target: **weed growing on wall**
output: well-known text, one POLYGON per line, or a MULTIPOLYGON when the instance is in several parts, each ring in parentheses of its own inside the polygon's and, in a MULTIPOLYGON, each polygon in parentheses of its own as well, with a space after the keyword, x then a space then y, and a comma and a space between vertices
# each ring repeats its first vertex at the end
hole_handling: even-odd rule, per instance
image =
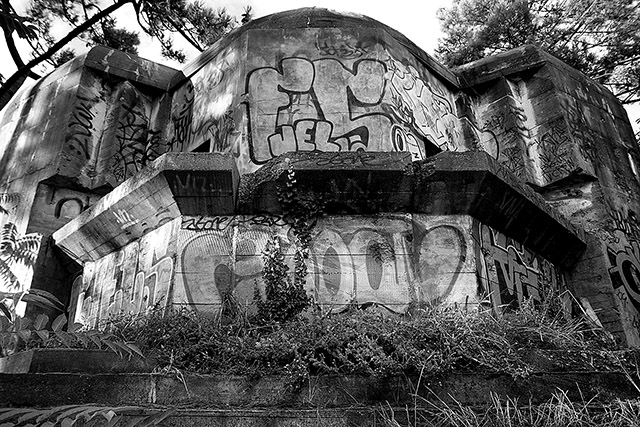
POLYGON ((295 172, 289 164, 283 185, 279 186, 277 193, 278 199, 283 211, 283 217, 286 222, 290 224, 305 253, 307 253, 313 227, 322 216, 324 211, 324 202, 320 194, 312 191, 307 191, 298 184, 295 172))

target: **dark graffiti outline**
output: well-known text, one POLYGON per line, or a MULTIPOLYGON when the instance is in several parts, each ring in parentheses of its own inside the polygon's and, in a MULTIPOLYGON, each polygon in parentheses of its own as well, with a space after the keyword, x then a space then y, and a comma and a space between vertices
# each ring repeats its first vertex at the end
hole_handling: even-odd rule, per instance
POLYGON ((322 46, 318 40, 315 45, 320 55, 327 56, 335 56, 344 59, 354 59, 359 58, 369 53, 370 45, 366 45, 360 40, 356 41, 354 46, 343 40, 337 47, 328 44, 327 40, 322 40, 322 46))
POLYGON ((98 99, 81 95, 77 95, 78 100, 74 107, 71 117, 67 126, 68 132, 65 142, 67 143, 70 149, 75 150, 76 154, 83 157, 88 161, 91 155, 89 146, 93 135, 94 126, 92 121, 97 117, 91 110, 94 105, 98 102, 98 99))
MULTIPOLYGON (((359 73, 361 64, 368 62, 379 64, 386 74, 387 69, 384 62, 371 59, 361 59, 354 62, 352 70, 336 59, 328 58, 311 61, 305 58, 293 57, 282 58, 275 67, 259 67, 248 73, 245 83, 245 97, 249 96, 251 89, 250 83, 253 75, 264 70, 275 70, 282 79, 285 73, 284 65, 286 60, 305 61, 311 68, 313 75, 309 84, 309 88, 303 92, 285 89, 279 84, 277 90, 288 96, 288 102, 276 108, 277 114, 275 130, 272 136, 276 135, 282 140, 286 139, 282 132, 287 132, 289 136, 295 136, 295 128, 289 129, 290 125, 278 124, 278 118, 294 105, 294 95, 308 94, 316 111, 317 117, 297 120, 294 124, 310 122, 322 122, 330 125, 333 133, 334 123, 328 120, 322 105, 332 103, 323 103, 319 97, 315 88, 316 78, 322 78, 321 74, 316 74, 316 64, 323 62, 332 62, 338 64, 342 70, 347 72, 355 78, 359 73)), ((369 117, 384 117, 391 122, 391 117, 385 112, 371 110, 371 108, 381 105, 385 93, 386 81, 383 79, 379 98, 370 102, 359 100, 347 82, 346 89, 346 103, 349 120, 352 122, 369 117)), ((367 128, 360 125, 341 135, 329 137, 326 142, 332 145, 335 149, 330 151, 354 150, 355 144, 362 144, 363 148, 367 148, 369 144, 369 133, 367 128)), ((254 146, 253 135, 255 126, 251 111, 251 99, 243 102, 246 108, 249 146, 249 155, 252 162, 259 165, 266 163, 270 159, 262 160, 257 158, 254 146)), ((269 147, 271 156, 276 155, 270 142, 269 147)), ((296 151, 300 149, 300 142, 295 138, 296 151)), ((306 151, 318 151, 314 140, 314 150, 306 151)))

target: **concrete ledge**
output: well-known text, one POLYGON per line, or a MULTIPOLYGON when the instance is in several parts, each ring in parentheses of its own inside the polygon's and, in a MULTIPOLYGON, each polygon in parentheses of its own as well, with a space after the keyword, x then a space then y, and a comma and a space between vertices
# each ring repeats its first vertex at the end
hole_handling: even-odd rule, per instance
POLYGON ((104 197, 95 205, 78 216, 53 234, 56 245, 77 262, 94 261, 122 247, 152 230, 184 214, 197 214, 226 215, 234 212, 234 194, 238 178, 233 159, 230 154, 209 153, 165 153, 137 174, 124 182, 104 197))
POLYGON ((112 351, 102 350, 70 349, 55 349, 43 348, 18 352, 9 356, 0 358, 0 373, 7 374, 42 373, 60 372, 73 373, 113 373, 136 372, 150 372, 153 368, 148 360, 138 356, 122 357, 112 351))
POLYGON ((453 152, 442 152, 427 160, 416 163, 414 198, 413 211, 432 214, 468 214, 519 242, 556 264, 569 268, 586 248, 584 232, 573 225, 559 214, 528 186, 521 183, 508 171, 486 153, 476 151, 459 153, 453 152))
POLYGON ((238 210, 242 213, 266 212, 279 215, 282 211, 277 196, 277 188, 285 185, 288 168, 295 172, 296 188, 303 192, 307 192, 321 197, 326 206, 324 211, 328 214, 368 214, 380 212, 395 212, 409 209, 411 204, 412 190, 411 176, 413 172, 410 153, 402 152, 295 152, 284 154, 268 162, 257 171, 242 177, 240 185, 238 210))
POLYGON ((130 373, 126 374, 0 374, 0 390, 11 390, 0 394, 0 407, 41 407, 88 403, 110 405, 142 405, 149 404, 196 408, 310 408, 345 408, 380 404, 396 406, 412 405, 415 393, 425 398, 450 404, 481 405, 491 403, 491 392, 503 398, 507 396, 536 404, 549 400, 558 389, 564 391, 572 401, 608 402, 614 399, 637 398, 637 391, 623 373, 609 372, 566 372, 562 373, 537 373, 520 380, 504 374, 454 374, 443 377, 423 377, 419 382, 417 377, 391 377, 378 379, 366 377, 313 377, 301 384, 292 383, 290 379, 272 376, 255 379, 244 377, 201 375, 149 374, 130 373))
POLYGON ((136 55, 130 54, 104 46, 96 46, 87 52, 84 61, 84 66, 118 77, 164 91, 169 91, 172 79, 177 75, 182 75, 181 71, 172 68, 140 57, 136 55))
POLYGON ((541 49, 533 45, 525 45, 515 49, 468 63, 454 69, 453 72, 458 76, 462 89, 468 88, 497 79, 501 77, 521 72, 528 70, 532 70, 544 66, 548 61, 549 55, 541 49))
POLYGON ((283 213, 276 191, 284 186, 288 169, 295 171, 296 184, 302 193, 301 198, 319 196, 326 205, 325 214, 372 214, 380 212, 402 212, 438 215, 469 215, 505 234, 556 264, 569 268, 586 248, 584 232, 565 219, 549 205, 531 188, 521 182, 485 152, 470 151, 466 152, 442 152, 426 160, 412 163, 409 153, 349 152, 329 153, 309 152, 284 154, 270 161, 255 172, 241 177, 237 210, 248 215, 263 212, 274 214, 283 213))

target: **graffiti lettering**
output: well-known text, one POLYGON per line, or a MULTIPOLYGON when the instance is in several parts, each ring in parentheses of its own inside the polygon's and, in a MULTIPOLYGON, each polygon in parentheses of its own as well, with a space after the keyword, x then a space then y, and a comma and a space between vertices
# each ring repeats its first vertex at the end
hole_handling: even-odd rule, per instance
POLYGON ((67 146, 76 154, 82 157, 86 160, 90 159, 91 155, 91 143, 94 128, 93 121, 96 116, 92 111, 92 108, 99 100, 78 95, 78 101, 75 105, 68 124, 68 133, 66 139, 67 146))
MULTIPOLYGON (((134 174, 155 157, 151 154, 155 151, 148 151, 148 121, 143 110, 134 106, 123 105, 125 113, 119 122, 116 128, 116 138, 118 142, 118 152, 114 155, 113 166, 113 171, 117 180, 121 181, 134 174)), ((159 139, 156 138, 156 146, 159 139)))
MULTIPOLYGON (((411 301, 464 301, 469 296, 464 293, 470 290, 474 301, 476 289, 475 275, 471 275, 471 285, 462 285, 469 277, 462 280, 460 275, 471 256, 463 234, 455 225, 442 225, 428 226, 429 219, 412 220, 404 216, 391 216, 369 222, 355 224, 341 219, 320 219, 310 243, 309 276, 307 282, 308 291, 315 295, 318 302, 336 311, 343 310, 348 303, 368 304, 373 303, 387 307, 391 311, 402 312, 411 301), (417 226, 421 230, 412 238, 408 238, 417 226), (442 253, 433 248, 437 246, 446 248, 442 253)), ((180 279, 189 303, 203 310, 218 310, 222 293, 232 291, 242 303, 251 304, 255 289, 261 289, 262 252, 267 241, 275 231, 279 237, 286 257, 292 265, 295 248, 289 227, 278 223, 274 228, 270 223, 262 227, 254 225, 255 219, 250 217, 237 217, 230 228, 227 220, 223 230, 192 233, 181 251, 180 279), (211 291, 212 272, 217 293, 211 291)))
POLYGON ((139 220, 134 218, 130 215, 128 211, 122 209, 118 209, 113 212, 113 214, 115 217, 116 221, 121 227, 123 229, 130 227, 133 225, 137 224, 139 220))
POLYGON ((491 295, 491 300, 495 310, 499 311, 505 308, 517 308, 526 297, 539 302, 547 290, 558 290, 564 287, 563 275, 553 264, 504 235, 484 225, 479 224, 478 243, 478 261, 479 275, 486 292, 491 295))
POLYGON ((168 238, 171 234, 171 225, 154 231, 141 240, 130 243, 121 250, 104 257, 94 263, 89 263, 85 269, 83 278, 74 283, 73 298, 71 310, 72 320, 95 327, 101 320, 113 315, 146 313, 154 309, 164 309, 169 302, 174 269, 174 258, 167 255, 168 238))
POLYGON ((193 84, 189 81, 178 92, 174 98, 179 101, 173 104, 171 117, 172 117, 174 133, 169 146, 170 151, 182 151, 183 147, 189 144, 190 129, 193 116, 193 109, 195 93, 193 84))
POLYGON ((421 77, 414 67, 405 65, 389 56, 386 60, 358 59, 349 68, 336 59, 327 58, 311 61, 305 58, 284 58, 276 68, 268 67, 255 69, 249 73, 246 83, 246 105, 248 116, 251 160, 256 164, 262 164, 274 157, 290 151, 410 151, 416 160, 443 149, 451 149, 459 134, 452 102, 436 81, 428 82, 421 77))
POLYGON ((316 42, 316 47, 321 56, 335 56, 344 59, 357 59, 368 53, 369 47, 364 45, 361 41, 357 41, 353 46, 347 42, 342 42, 336 45, 331 45, 326 40, 321 42, 316 42))
POLYGON ((381 147, 380 132, 369 132, 380 127, 379 119, 373 117, 381 114, 367 112, 366 107, 380 104, 384 91, 384 64, 375 60, 361 60, 356 62, 352 69, 345 68, 337 59, 323 59, 312 62, 302 58, 286 58, 280 62, 280 68, 260 68, 252 71, 247 78, 248 109, 252 154, 252 160, 260 165, 270 158, 289 151, 345 151, 381 147), (267 144, 262 150, 262 142, 267 144))
POLYGON ((215 179, 210 175, 205 173, 201 174, 195 173, 181 172, 176 174, 174 179, 170 183, 172 190, 176 192, 176 194, 194 193, 205 194, 213 193, 221 191, 222 183, 215 179))
POLYGON ((542 162, 542 170, 545 180, 551 182, 565 177, 576 169, 572 157, 572 148, 566 130, 564 120, 552 124, 549 130, 538 139, 534 143, 539 151, 542 162))
POLYGON ((636 242, 640 241, 640 221, 634 211, 629 210, 626 216, 620 210, 613 210, 610 214, 612 225, 612 231, 622 233, 627 240, 632 242, 636 242))
POLYGON ((406 65, 394 59, 389 55, 385 63, 389 71, 389 94, 391 101, 388 105, 390 110, 398 121, 413 129, 428 141, 441 149, 455 149, 453 143, 459 136, 456 127, 457 119, 451 102, 431 84, 421 78, 416 68, 410 65, 406 65))
POLYGON ((258 215, 250 217, 238 216, 231 216, 209 217, 205 216, 191 217, 183 216, 181 229, 195 231, 223 231, 233 225, 239 225, 277 227, 283 227, 288 225, 282 216, 268 215, 258 215))

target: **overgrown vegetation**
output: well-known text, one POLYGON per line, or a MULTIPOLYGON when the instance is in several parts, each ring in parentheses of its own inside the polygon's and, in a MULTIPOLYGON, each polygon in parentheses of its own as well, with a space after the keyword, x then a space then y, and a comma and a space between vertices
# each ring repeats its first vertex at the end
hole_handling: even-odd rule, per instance
POLYGON ((302 251, 298 248, 295 253, 294 258, 295 269, 293 280, 290 279, 289 268, 285 262, 285 258, 281 250, 278 236, 274 236, 267 244, 263 256, 264 266, 262 275, 265 283, 265 295, 264 300, 256 288, 255 299, 258 313, 255 320, 262 325, 282 322, 293 319, 309 306, 310 300, 304 288, 304 284, 307 272, 302 251))
POLYGON ((382 377, 401 374, 434 376, 455 372, 479 372, 504 373, 519 377, 525 377, 536 370, 552 368, 578 370, 618 370, 625 359, 615 349, 615 343, 606 333, 579 320, 568 320, 561 314, 534 308, 533 303, 527 303, 515 312, 497 317, 490 312, 466 311, 451 307, 429 307, 415 310, 404 317, 390 316, 375 310, 361 310, 354 307, 339 315, 307 310, 306 315, 269 323, 267 327, 244 314, 233 319, 200 314, 185 310, 168 314, 123 318, 112 323, 110 332, 125 341, 138 343, 143 352, 156 360, 158 364, 192 372, 218 374, 267 375, 272 374, 302 377, 324 374, 352 374, 382 377), (543 355, 556 352, 551 361, 543 355))

